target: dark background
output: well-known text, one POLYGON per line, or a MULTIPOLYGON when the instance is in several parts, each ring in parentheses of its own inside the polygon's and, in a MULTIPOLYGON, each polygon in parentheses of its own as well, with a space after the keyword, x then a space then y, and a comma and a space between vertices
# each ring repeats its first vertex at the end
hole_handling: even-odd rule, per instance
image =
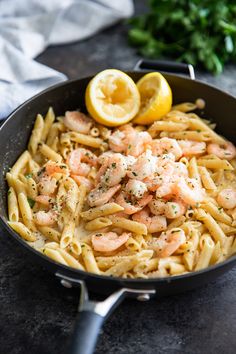
MULTIPOLYGON (((214 283, 191 292, 172 297, 154 300, 147 303, 141 303, 127 300, 118 308, 105 325, 98 344, 96 354, 137 354, 141 353, 152 354, 211 354, 219 353, 232 354, 236 352, 236 268, 214 283)), ((64 354, 67 342, 70 336, 77 310, 79 289, 64 289, 55 278, 37 265, 34 265, 17 244, 11 240, 1 228, 0 230, 0 354, 64 354)), ((119 24, 85 41, 64 46, 50 48, 38 58, 39 61, 65 73, 70 78, 78 78, 93 74, 106 68, 119 68, 125 70, 131 70, 139 58, 134 48, 129 47, 126 40, 127 26, 119 24)), ((214 77, 209 74, 196 71, 197 78, 213 84, 231 93, 236 95, 236 66, 227 66, 222 76, 214 77)), ((137 14, 146 10, 145 1, 140 0, 135 2, 137 14)))

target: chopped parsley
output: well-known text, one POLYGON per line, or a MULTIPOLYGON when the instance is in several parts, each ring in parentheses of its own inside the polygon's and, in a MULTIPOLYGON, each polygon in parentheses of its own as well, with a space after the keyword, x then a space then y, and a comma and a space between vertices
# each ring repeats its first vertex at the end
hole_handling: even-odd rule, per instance
POLYGON ((29 173, 24 176, 26 177, 24 178, 29 179, 33 177, 32 173, 29 173))
POLYGON ((32 199, 28 197, 27 198, 28 202, 30 206, 30 208, 33 208, 35 204, 35 201, 32 199))
POLYGON ((38 176, 40 176, 40 174, 44 173, 46 171, 46 167, 44 167, 40 169, 37 173, 38 176))

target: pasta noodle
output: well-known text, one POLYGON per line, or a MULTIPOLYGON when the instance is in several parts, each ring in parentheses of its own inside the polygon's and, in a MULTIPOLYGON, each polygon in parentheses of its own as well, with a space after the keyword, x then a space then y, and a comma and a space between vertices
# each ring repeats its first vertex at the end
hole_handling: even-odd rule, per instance
POLYGON ((28 148, 29 152, 35 155, 42 136, 43 131, 44 127, 44 120, 42 116, 43 115, 38 114, 36 118, 33 130, 31 136, 29 140, 28 148))
POLYGON ((236 148, 212 130, 216 126, 206 119, 202 119, 192 112, 201 104, 186 102, 173 106, 171 111, 146 129, 145 126, 128 124, 114 129, 105 127, 89 119, 81 129, 80 122, 75 130, 69 129, 67 114, 57 118, 51 106, 44 119, 41 114, 37 115, 28 146, 28 150, 23 152, 6 175, 8 186, 8 206, 9 226, 33 247, 54 261, 75 269, 110 276, 129 278, 148 278, 173 276, 200 270, 224 260, 236 253, 236 148))
POLYGON ((16 194, 13 188, 11 186, 8 191, 8 210, 9 220, 12 222, 18 222, 19 220, 19 212, 17 198, 16 194))
POLYGON ((88 220, 92 220, 96 218, 113 214, 124 210, 124 208, 119 205, 115 203, 107 203, 109 204, 101 205, 103 206, 93 208, 81 213, 82 218, 88 220))

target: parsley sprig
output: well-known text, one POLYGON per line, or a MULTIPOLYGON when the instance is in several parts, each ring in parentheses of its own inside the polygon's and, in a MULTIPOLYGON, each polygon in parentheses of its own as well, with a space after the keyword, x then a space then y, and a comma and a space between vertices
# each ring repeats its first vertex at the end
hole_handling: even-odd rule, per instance
POLYGON ((218 74, 222 72, 225 63, 232 61, 236 62, 236 4, 235 0, 220 0, 216 1, 208 0, 150 0, 150 12, 130 20, 132 27, 129 33, 130 44, 138 47, 141 54, 147 57, 154 58, 172 58, 195 65, 199 65, 211 72, 218 74))

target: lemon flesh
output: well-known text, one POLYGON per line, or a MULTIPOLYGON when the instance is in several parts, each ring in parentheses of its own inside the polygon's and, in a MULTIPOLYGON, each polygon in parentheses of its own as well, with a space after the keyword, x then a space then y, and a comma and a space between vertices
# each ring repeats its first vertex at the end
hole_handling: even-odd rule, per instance
POLYGON ((116 126, 124 124, 133 119, 138 112, 140 107, 140 95, 136 85, 132 79, 126 74, 119 70, 113 69, 108 69, 97 74, 88 84, 85 95, 86 107, 90 115, 98 122, 107 126, 116 126))
POLYGON ((172 92, 170 87, 164 76, 157 72, 145 74, 137 83, 137 86, 140 94, 141 100, 140 110, 139 111, 133 122, 140 124, 149 124, 159 119, 165 115, 170 111, 172 104, 172 92))

